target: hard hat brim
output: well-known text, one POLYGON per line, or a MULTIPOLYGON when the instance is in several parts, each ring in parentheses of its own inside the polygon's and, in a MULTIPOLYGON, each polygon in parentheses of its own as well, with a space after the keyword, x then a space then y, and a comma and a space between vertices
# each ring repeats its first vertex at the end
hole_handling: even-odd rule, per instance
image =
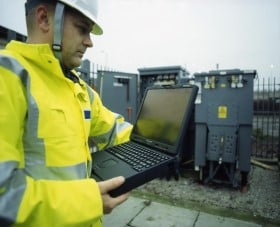
POLYGON ((94 25, 91 33, 95 34, 96 35, 102 35, 103 34, 103 30, 95 21, 95 24, 94 25))
POLYGON ((77 1, 61 0, 59 0, 59 1, 72 8, 76 10, 93 22, 94 24, 91 31, 94 35, 101 35, 103 34, 103 30, 100 25, 100 24, 97 20, 96 16, 91 13, 90 12, 89 10, 85 9, 82 8, 77 5, 77 1), (76 1, 76 5, 75 3, 76 1))

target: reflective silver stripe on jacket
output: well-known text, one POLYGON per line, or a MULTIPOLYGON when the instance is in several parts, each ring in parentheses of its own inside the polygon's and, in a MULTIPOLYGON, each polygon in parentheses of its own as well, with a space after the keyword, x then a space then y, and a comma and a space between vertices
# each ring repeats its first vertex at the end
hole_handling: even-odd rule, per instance
POLYGON ((43 165, 38 164, 36 165, 32 165, 28 166, 25 170, 27 174, 33 176, 31 177, 37 180, 39 179, 54 180, 68 180, 83 179, 86 177, 87 169, 85 163, 81 163, 76 165, 71 166, 59 167, 46 167, 43 163, 43 165))
POLYGON ((91 106, 92 106, 94 97, 94 94, 89 85, 87 85, 87 89, 90 101, 91 106))
MULTIPOLYGON (((15 222, 19 207, 26 187, 26 179, 23 170, 17 169, 19 164, 18 162, 14 161, 6 161, 0 163, 0 222, 0 226, 8 226, 15 222)), ((25 86, 26 84, 28 73, 16 60, 6 56, 0 56, 0 65, 11 71, 19 76, 25 86)))
MULTIPOLYGON (((109 142, 104 148, 113 146, 113 144, 115 140, 117 134, 122 131, 130 127, 130 124, 126 122, 122 122, 122 124, 114 124, 114 127, 109 131, 105 134, 100 135, 98 136, 94 136, 93 138, 96 143, 106 143, 108 140, 109 142)), ((114 112, 115 122, 119 119, 123 117, 122 116, 114 112)))
POLYGON ((7 69, 11 71, 15 74, 19 76, 19 77, 22 81, 22 82, 26 87, 27 76, 28 78, 28 73, 22 66, 18 61, 10 57, 6 56, 0 56, 0 65, 7 69))
MULTIPOLYGON (((15 222, 20 204, 26 187, 26 179, 24 174, 22 170, 12 171, 18 166, 18 162, 12 161, 9 161, 0 163, 0 173, 1 171, 0 180, 0 226, 9 226, 15 222), (13 179, 9 180, 11 174, 13 174, 13 179)), ((0 62, 1 65, 1 59, 0 62)))

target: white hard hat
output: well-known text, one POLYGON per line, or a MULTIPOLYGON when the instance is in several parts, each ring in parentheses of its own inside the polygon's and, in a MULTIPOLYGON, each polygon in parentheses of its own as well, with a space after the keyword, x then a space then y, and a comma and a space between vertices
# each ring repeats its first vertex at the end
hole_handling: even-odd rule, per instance
POLYGON ((104 32, 103 31, 97 20, 98 8, 98 0, 51 0, 53 1, 47 0, 27 0, 25 4, 26 10, 26 12, 30 9, 36 5, 41 2, 59 2, 64 5, 72 8, 76 10, 93 22, 94 24, 91 32, 96 35, 100 35, 104 32))
POLYGON ((78 11, 93 22, 94 24, 93 28, 92 29, 92 33, 96 35, 100 35, 104 32, 103 31, 97 20, 98 8, 98 1, 96 0, 57 0, 59 1, 70 7, 75 9, 78 11))

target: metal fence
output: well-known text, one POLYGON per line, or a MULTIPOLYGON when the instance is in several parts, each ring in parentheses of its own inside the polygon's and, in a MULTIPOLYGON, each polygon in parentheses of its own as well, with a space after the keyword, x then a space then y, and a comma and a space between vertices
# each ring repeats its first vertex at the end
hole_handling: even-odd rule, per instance
POLYGON ((279 157, 280 125, 280 84, 276 81, 276 77, 274 78, 258 78, 255 80, 254 91, 254 107, 253 130, 253 145, 252 156, 257 159, 272 162, 276 162, 279 157))

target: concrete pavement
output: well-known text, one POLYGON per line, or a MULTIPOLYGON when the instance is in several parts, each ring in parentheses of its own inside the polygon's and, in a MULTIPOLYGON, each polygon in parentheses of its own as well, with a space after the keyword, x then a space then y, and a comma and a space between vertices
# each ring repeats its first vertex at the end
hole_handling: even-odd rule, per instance
POLYGON ((130 196, 128 200, 113 210, 113 212, 109 215, 105 215, 103 219, 103 227, 238 227, 261 227, 261 225, 251 222, 244 221, 231 218, 214 215, 188 209, 165 204, 156 202, 153 202, 142 199, 136 197, 130 196))

